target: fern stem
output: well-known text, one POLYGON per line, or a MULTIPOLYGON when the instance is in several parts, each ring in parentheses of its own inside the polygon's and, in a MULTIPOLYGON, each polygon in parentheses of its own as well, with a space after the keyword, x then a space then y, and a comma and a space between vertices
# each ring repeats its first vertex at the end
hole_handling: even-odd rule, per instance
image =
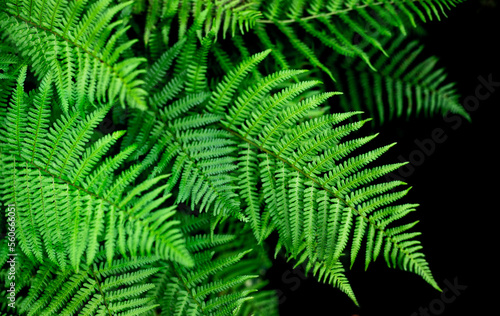
POLYGON ((112 316, 112 314, 106 302, 105 295, 105 294, 102 290, 99 280, 98 281, 97 277, 92 269, 92 268, 89 267, 89 270, 92 275, 93 276, 99 291, 101 294, 103 299, 103 303, 110 316, 112 316))
MULTIPOLYGON (((332 16, 350 12, 356 10, 376 6, 388 4, 391 5, 395 3, 395 1, 391 1, 387 2, 383 2, 371 3, 358 6, 353 6, 353 7, 341 10, 333 11, 325 13, 317 14, 297 19, 277 20, 268 20, 270 19, 257 20, 257 23, 268 24, 274 24, 278 23, 283 24, 288 24, 295 23, 301 21, 305 21, 319 18, 324 17, 332 16)), ((409 0, 412 2, 418 2, 418 0, 409 0)))
POLYGON ((192 292, 190 286, 189 288, 185 282, 185 278, 183 278, 177 270, 173 263, 172 265, 172 269, 174 273, 178 280, 180 280, 183 286, 188 294, 198 306, 199 308, 199 310, 203 311, 204 310, 202 304, 197 300, 195 296, 192 292))

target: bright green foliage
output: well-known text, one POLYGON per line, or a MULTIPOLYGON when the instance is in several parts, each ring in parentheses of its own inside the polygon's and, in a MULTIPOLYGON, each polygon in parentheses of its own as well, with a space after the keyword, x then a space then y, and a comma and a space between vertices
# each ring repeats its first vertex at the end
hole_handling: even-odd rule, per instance
POLYGON ((127 259, 116 259, 107 265, 104 253, 98 256, 95 264, 88 266, 83 264, 78 271, 69 271, 61 273, 55 273, 53 266, 47 263, 39 267, 34 276, 26 298, 20 307, 20 313, 28 315, 105 315, 123 313, 130 315, 141 315, 156 308, 158 304, 152 304, 152 298, 143 295, 155 287, 151 283, 143 282, 161 269, 151 264, 158 260, 154 257, 127 259))
POLYGON ((42 80, 39 91, 26 95, 22 89, 26 75, 26 67, 22 68, 1 132, 4 140, 2 159, 3 197, 6 204, 15 204, 18 209, 16 220, 20 225, 17 234, 20 248, 32 260, 43 262, 48 259, 63 270, 72 268, 78 271, 81 257, 85 255, 87 264, 92 264, 101 239, 105 241, 108 262, 112 261, 115 252, 137 254, 151 253, 153 248, 160 257, 192 265, 192 258, 185 247, 181 233, 176 227, 177 222, 168 220, 175 212, 175 207, 158 208, 169 196, 166 185, 159 185, 164 176, 160 176, 146 182, 138 183, 132 191, 126 192, 127 186, 138 177, 144 166, 140 164, 133 165, 119 173, 114 173, 136 146, 127 148, 115 156, 102 160, 103 156, 125 132, 119 131, 107 135, 88 145, 93 130, 109 110, 109 106, 100 107, 82 119, 75 110, 69 115, 62 114, 56 122, 50 124, 51 82, 50 74, 42 80), (155 185, 159 187, 147 194, 138 196, 155 185))
MULTIPOLYGON (((262 291, 263 296, 255 302, 249 294, 257 290, 253 287, 261 287, 263 282, 259 278, 257 267, 267 264, 257 250, 252 250, 249 246, 258 246, 253 242, 244 242, 250 238, 249 231, 242 230, 238 232, 240 239, 234 234, 216 234, 211 236, 203 233, 199 227, 187 227, 185 232, 189 232, 193 235, 188 241, 188 249, 193 252, 197 265, 191 269, 174 262, 156 276, 155 281, 156 288, 155 293, 162 306, 162 314, 169 315, 223 315, 234 314, 243 306, 248 310, 256 312, 263 309, 259 305, 261 298, 270 303, 273 298, 269 298, 271 291, 262 291), (248 302, 253 302, 256 306, 247 306, 248 302)), ((197 220, 199 224, 208 228, 208 217, 203 217, 197 220)), ((276 304, 264 307, 271 315, 276 313, 276 304)))
MULTIPOLYGON (((15 218, 0 217, 0 234, 6 236, 11 221, 15 220, 15 247, 0 243, 1 278, 7 280, 9 253, 18 253, 15 310, 2 301, 0 314, 34 315, 278 315, 278 298, 263 276, 273 262, 269 254, 284 256, 320 281, 338 288, 358 305, 346 270, 357 263, 366 267, 381 256, 388 266, 415 273, 438 290, 412 222, 405 217, 418 206, 406 201, 407 185, 400 181, 385 182, 383 177, 405 163, 377 165, 377 159, 394 145, 375 147, 369 142, 378 135, 361 135, 360 129, 371 120, 361 111, 366 110, 380 125, 390 119, 456 112, 468 118, 451 83, 447 83, 444 70, 436 69, 436 58, 421 59, 419 42, 406 40, 418 22, 440 17, 457 2, 445 0, 383 2, 363 1, 190 1, 42 0, 22 1, 0 0, 0 173, 0 199, 3 209, 14 206, 15 218), (336 80, 334 92, 325 91, 324 81, 336 80), (270 236, 278 242, 270 249, 270 236)), ((0 290, 5 297, 6 280, 0 290)))
POLYGON ((15 45, 23 58, 28 59, 36 75, 41 79, 48 71, 53 71, 54 81, 62 109, 67 113, 75 106, 83 111, 87 103, 96 100, 112 102, 118 96, 122 104, 126 102, 131 106, 144 107, 144 91, 140 86, 142 82, 136 77, 144 71, 138 67, 144 62, 144 58, 134 56, 122 61, 118 59, 138 40, 126 40, 125 34, 128 28, 123 21, 117 20, 111 23, 113 17, 130 6, 131 2, 114 4, 109 0, 103 0, 92 3, 85 1, 16 1, 9 1, 5 3, 7 7, 0 15, 2 35, 10 43, 15 45))
POLYGON ((425 261, 420 253, 417 241, 412 239, 417 235, 405 233, 414 225, 405 225, 388 228, 394 221, 415 208, 413 204, 393 205, 393 203, 404 196, 408 190, 394 191, 405 182, 374 183, 377 179, 401 166, 397 164, 368 168, 369 164, 389 149, 390 145, 353 156, 349 154, 370 141, 374 136, 357 138, 346 141, 341 140, 362 126, 364 122, 340 124, 356 112, 332 115, 324 115, 319 119, 303 120, 308 110, 316 107, 335 93, 315 94, 297 103, 289 103, 289 100, 318 83, 313 81, 304 81, 290 86, 269 96, 256 104, 248 118, 238 116, 244 109, 228 111, 236 115, 226 117, 221 123, 244 143, 240 152, 241 168, 245 172, 240 176, 242 195, 246 201, 251 225, 258 240, 264 239, 270 230, 260 218, 260 208, 257 203, 259 191, 266 197, 265 212, 269 214, 280 236, 280 243, 292 258, 300 258, 299 262, 307 259, 309 266, 325 271, 333 270, 344 252, 352 235, 351 256, 351 266, 355 260, 366 235, 371 231, 376 233, 378 247, 367 247, 365 264, 376 259, 383 248, 388 265, 401 267, 419 274, 433 286, 438 288, 425 261), (322 268, 316 268, 316 264, 320 264, 322 268), (320 235, 317 229, 323 229, 320 235))

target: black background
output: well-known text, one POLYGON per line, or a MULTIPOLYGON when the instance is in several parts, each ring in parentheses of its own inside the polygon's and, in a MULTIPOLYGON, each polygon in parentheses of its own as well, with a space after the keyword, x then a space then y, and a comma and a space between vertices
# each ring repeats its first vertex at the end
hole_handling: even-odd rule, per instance
MULTIPOLYGON (((431 138, 436 129, 443 130, 446 140, 425 155, 422 161, 413 164, 414 170, 405 174, 405 180, 412 188, 404 201, 411 203, 420 203, 414 218, 421 220, 415 229, 423 233, 419 238, 436 281, 443 289, 447 287, 445 280, 455 281, 463 287, 452 302, 440 304, 441 294, 415 274, 388 268, 381 257, 365 273, 363 260, 359 260, 347 274, 361 307, 357 308, 344 294, 328 285, 320 284, 312 277, 304 277, 301 268, 296 269, 280 260, 268 273, 273 288, 277 289, 280 297, 280 315, 399 316, 426 315, 422 310, 429 307, 428 315, 499 315, 497 300, 499 282, 497 253, 499 249, 497 235, 500 211, 496 199, 498 193, 499 144, 497 128, 499 124, 500 86, 495 91, 468 111, 473 122, 457 122, 453 116, 448 121, 442 118, 422 119, 412 122, 395 122, 384 127, 378 138, 384 145, 397 140, 397 144, 384 157, 384 162, 397 162, 400 157, 410 161, 410 156, 417 157, 415 151, 421 150, 415 142, 431 138)), ((449 81, 456 82, 462 103, 469 96, 475 96, 480 76, 500 83, 500 3, 494 0, 486 1, 470 0, 447 12, 448 18, 423 24, 428 33, 423 40, 426 54, 438 56, 442 67, 446 68, 449 81)), ((453 296, 452 292, 446 292, 447 297, 453 296)), ((487 94, 484 88, 479 93, 487 94)))

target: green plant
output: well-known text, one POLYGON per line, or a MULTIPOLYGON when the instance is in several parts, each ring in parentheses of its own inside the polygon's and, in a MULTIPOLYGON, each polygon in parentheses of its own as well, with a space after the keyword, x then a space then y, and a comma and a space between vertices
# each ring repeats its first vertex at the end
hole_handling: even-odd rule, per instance
POLYGON ((393 145, 364 149, 375 136, 360 136, 358 131, 369 119, 360 111, 365 110, 373 117, 374 127, 390 119, 453 112, 468 117, 443 69, 436 69, 436 58, 421 59, 419 42, 407 40, 418 21, 442 17, 455 0, 402 1, 162 1, 63 0, 1 1, 0 90, 2 201, 7 216, 1 218, 1 230, 6 237, 0 248, 2 262, 16 255, 16 263, 3 265, 4 297, 14 293, 15 300, 2 300, 2 311, 30 315, 249 314, 277 315, 277 297, 266 285, 265 270, 272 264, 268 251, 304 265, 309 274, 342 290, 358 304, 345 273, 345 262, 364 261, 365 268, 379 257, 384 257, 388 265, 416 273, 438 290, 413 228, 416 223, 403 221, 418 205, 401 201, 408 191, 402 181, 383 182, 383 176, 400 167, 401 163, 378 166, 373 162, 393 145), (272 234, 278 237, 275 250, 267 242, 272 234), (327 91, 327 86, 334 86, 345 93, 327 91))

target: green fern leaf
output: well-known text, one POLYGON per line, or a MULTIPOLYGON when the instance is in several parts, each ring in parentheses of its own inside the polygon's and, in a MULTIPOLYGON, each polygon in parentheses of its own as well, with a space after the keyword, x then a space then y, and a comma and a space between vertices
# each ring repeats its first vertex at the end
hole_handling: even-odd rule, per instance
MULTIPOLYGON (((385 226, 393 222, 389 209, 384 208, 406 195, 406 191, 384 194, 403 184, 399 182, 376 184, 369 184, 399 166, 395 165, 366 169, 366 166, 387 151, 392 145, 383 147, 351 157, 351 153, 371 140, 374 136, 345 141, 340 140, 352 130, 359 128, 362 124, 337 127, 332 124, 330 129, 322 131, 308 129, 311 133, 300 141, 297 136, 286 145, 295 151, 283 151, 283 141, 288 133, 287 127, 302 125, 300 120, 304 117, 304 110, 298 115, 288 115, 301 107, 301 103, 296 107, 285 102, 267 101, 266 98, 248 119, 239 125, 222 121, 222 124, 249 148, 262 152, 261 161, 253 163, 268 167, 271 177, 263 175, 263 197, 273 205, 274 219, 282 243, 292 258, 299 258, 306 248, 306 254, 316 253, 315 249, 321 249, 322 257, 313 256, 308 258, 312 263, 325 261, 325 269, 331 269, 345 251, 352 235, 353 240, 350 252, 353 264, 369 227, 374 226, 375 230, 381 232, 385 244, 386 258, 390 263, 419 274, 427 281, 437 288, 425 260, 416 260, 419 252, 406 243, 399 243, 392 235, 392 229, 385 226), (314 225, 303 211, 305 201, 310 205, 314 202, 314 197, 309 197, 311 189, 306 190, 306 186, 315 185, 319 191, 326 192, 328 199, 322 198, 317 202, 332 203, 334 209, 317 218, 317 227, 327 224, 326 237, 321 237, 316 241, 304 236, 304 231, 310 232, 314 225), (370 217, 377 210, 387 213, 383 214, 388 217, 383 226, 370 217), (283 117, 277 119, 283 121, 284 128, 280 130, 273 127, 273 113, 283 113, 283 117), (272 130, 277 134, 275 138, 267 137, 272 130), (392 257, 387 257, 389 249, 395 253, 392 257), (276 160, 272 165, 265 162, 269 160, 276 160), (328 146, 322 145, 329 139, 328 146), (413 264, 401 264, 409 261, 413 264), (324 244, 317 244, 322 239, 324 244), (351 188, 347 191, 346 184, 351 188), (268 113, 269 117, 263 118, 268 113)), ((311 87, 306 83, 296 84, 277 93, 269 100, 281 100, 292 92, 299 92, 311 87)), ((306 100, 302 103, 313 107, 332 95, 327 95, 314 101, 306 100)), ((256 223, 250 226, 259 231, 257 208, 249 210, 256 223)), ((405 225, 393 227, 396 235, 403 233, 396 230, 405 225)), ((247 181, 255 181, 255 176, 251 175, 247 181)), ((299 131, 309 126, 304 125, 299 131)), ((252 195, 257 194, 254 188, 252 195)))
MULTIPOLYGON (((111 261, 116 237, 121 253, 150 254, 153 246, 161 257, 192 265, 192 260, 184 245, 182 234, 175 227, 177 223, 168 219, 175 213, 175 206, 159 208, 169 195, 156 199, 162 190, 156 190, 142 199, 133 198, 141 191, 136 190, 124 197, 125 191, 142 170, 141 165, 135 165, 114 177, 113 172, 128 153, 124 151, 115 158, 102 163, 101 159, 108 149, 124 132, 116 132, 100 139, 84 151, 93 130, 108 110, 109 106, 99 108, 84 120, 80 119, 75 110, 71 116, 64 115, 53 124, 49 124, 46 110, 50 76, 43 79, 41 87, 32 100, 36 104, 28 113, 26 99, 22 89, 26 74, 26 70, 20 74, 16 91, 5 119, 7 124, 2 130, 5 139, 2 143, 2 173, 6 175, 3 181, 2 191, 4 202, 14 204, 20 209, 17 215, 21 248, 32 261, 44 262, 46 253, 49 260, 64 270, 70 266, 77 271, 82 255, 87 253, 87 264, 91 264, 105 234, 109 262, 111 261), (149 206, 138 212, 134 211, 146 203, 144 199, 148 199, 149 206), (122 222, 115 222, 117 214, 122 222), (123 246, 123 241, 128 241, 128 247, 123 246), (126 198, 118 206, 121 197, 126 198), (142 239, 137 240, 139 231, 142 239), (122 227, 116 232, 116 225, 122 227), (9 132, 13 128, 16 132, 9 132)), ((142 190, 148 189, 155 184, 154 180, 138 186, 142 190)))
POLYGON ((104 256, 99 256, 96 264, 90 266, 82 265, 78 272, 68 272, 60 275, 51 270, 52 264, 45 264, 40 267, 34 279, 35 284, 42 284, 50 281, 50 286, 42 291, 35 286, 29 290, 26 299, 21 307, 21 312, 27 315, 51 315, 55 313, 69 315, 89 315, 105 313, 112 314, 119 312, 127 312, 131 315, 137 315, 146 311, 154 309, 157 305, 151 304, 151 300, 145 296, 155 286, 151 283, 145 283, 144 280, 157 273, 160 269, 151 265, 159 259, 155 258, 137 258, 133 260, 118 259, 112 262, 110 266, 103 264, 105 260, 104 256))
POLYGON ((132 3, 127 2, 112 6, 109 0, 102 0, 89 3, 82 1, 75 3, 68 1, 48 2, 40 0, 35 2, 6 2, 7 9, 2 12, 0 30, 7 30, 8 40, 18 52, 32 63, 34 72, 41 78, 45 76, 50 68, 55 79, 55 83, 63 110, 68 113, 74 105, 84 111, 87 104, 96 100, 112 102, 118 99, 122 104, 126 102, 133 106, 144 107, 145 92, 141 87, 142 82, 138 77, 143 71, 137 69, 145 59, 141 58, 129 58, 118 62, 119 54, 128 49, 135 41, 130 41, 116 46, 117 41, 127 29, 117 29, 118 23, 110 23, 114 16, 132 3))
POLYGON ((347 87, 339 86, 346 92, 340 99, 340 104, 343 109, 359 109, 364 110, 362 103, 367 104, 367 109, 372 117, 379 118, 371 123, 382 125, 385 121, 400 118, 408 119, 412 116, 422 116, 431 117, 439 113, 443 115, 449 112, 458 114, 470 120, 469 113, 459 104, 459 96, 454 88, 454 83, 446 83, 446 75, 443 69, 435 69, 437 58, 431 57, 419 62, 418 58, 423 48, 415 41, 407 43, 403 36, 398 36, 393 42, 388 49, 391 59, 384 56, 377 56, 373 50, 369 55, 376 59, 375 67, 381 71, 374 73, 361 64, 357 65, 351 62, 343 64, 347 68, 345 80, 339 80, 339 84, 348 81, 347 87))

